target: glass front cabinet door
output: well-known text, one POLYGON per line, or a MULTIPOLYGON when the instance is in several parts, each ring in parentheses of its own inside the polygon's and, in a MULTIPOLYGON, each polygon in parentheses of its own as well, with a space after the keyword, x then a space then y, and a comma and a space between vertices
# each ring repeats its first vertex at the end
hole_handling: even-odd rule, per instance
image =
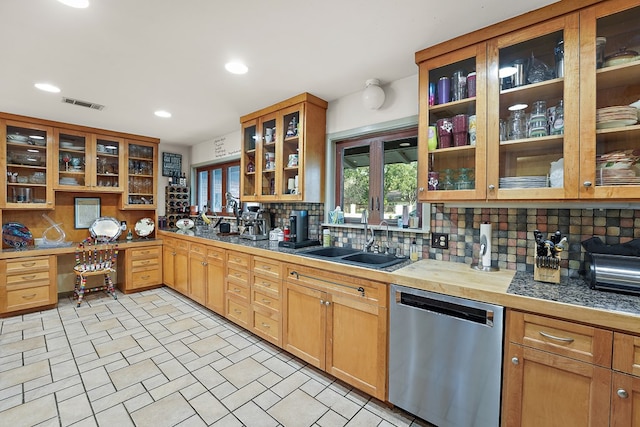
POLYGON ((93 182, 98 191, 105 192, 115 192, 120 193, 124 191, 125 184, 124 163, 124 139, 109 136, 95 135, 95 157, 90 160, 96 160, 91 169, 93 173, 93 182))
POLYGON ((56 153, 58 154, 56 163, 54 161, 55 180, 54 184, 56 190, 66 190, 71 191, 90 190, 92 183, 92 177, 90 172, 91 160, 91 138, 89 134, 72 130, 60 129, 54 129, 56 153))
POLYGON ((156 144, 133 141, 128 140, 126 145, 127 149, 127 187, 122 199, 123 203, 122 207, 128 209, 153 209, 157 206, 155 196, 157 189, 156 168, 157 148, 156 144))
POLYGON ((420 110, 419 141, 419 159, 426 159, 426 163, 421 163, 418 174, 419 186, 419 199, 426 201, 467 200, 484 199, 486 195, 486 108, 484 102, 486 90, 486 43, 481 43, 422 62, 419 69, 420 110))
POLYGON ((53 179, 51 172, 53 137, 53 129, 49 127, 19 122, 10 120, 2 121, 2 141, 0 146, 5 159, 2 163, 3 174, 6 178, 6 185, 1 189, 4 194, 0 194, 3 209, 48 209, 54 207, 53 179))
POLYGON ((488 42, 487 106, 488 110, 487 143, 488 148, 487 165, 487 199, 520 200, 545 199, 577 199, 580 138, 579 117, 580 89, 579 54, 579 14, 572 14, 496 38, 488 42))
POLYGON ((584 199, 637 199, 640 192, 640 126, 638 122, 640 103, 640 6, 630 7, 630 1, 612 1, 583 10, 580 15, 581 31, 581 43, 580 64, 581 130, 580 197, 584 199))
POLYGON ((258 181, 257 166, 256 162, 261 160, 258 156, 257 141, 260 137, 257 131, 257 120, 252 120, 242 124, 241 176, 241 199, 244 201, 255 201, 258 196, 258 181))

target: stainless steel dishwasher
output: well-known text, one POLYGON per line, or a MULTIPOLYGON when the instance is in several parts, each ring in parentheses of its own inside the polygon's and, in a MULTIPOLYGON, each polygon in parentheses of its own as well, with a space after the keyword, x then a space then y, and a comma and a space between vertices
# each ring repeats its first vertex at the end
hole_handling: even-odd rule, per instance
POLYGON ((393 284, 390 288, 389 373, 389 402, 412 413, 440 427, 499 426, 503 345, 503 307, 415 289, 393 284))

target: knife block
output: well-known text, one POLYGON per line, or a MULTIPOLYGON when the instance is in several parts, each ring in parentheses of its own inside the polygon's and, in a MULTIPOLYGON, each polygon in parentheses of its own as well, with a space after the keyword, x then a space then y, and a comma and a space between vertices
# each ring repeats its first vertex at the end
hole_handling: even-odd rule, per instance
POLYGON ((534 265, 534 280, 543 282, 552 283, 560 283, 560 274, 559 259, 557 259, 558 263, 557 268, 553 267, 544 267, 538 266, 544 264, 543 260, 550 257, 537 257, 536 255, 534 265))

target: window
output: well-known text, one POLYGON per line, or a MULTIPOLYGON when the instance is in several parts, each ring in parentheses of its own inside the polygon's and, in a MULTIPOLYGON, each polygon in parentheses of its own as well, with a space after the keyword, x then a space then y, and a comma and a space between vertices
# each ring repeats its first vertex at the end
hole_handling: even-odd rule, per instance
POLYGON ((369 223, 376 224, 385 219, 392 226, 397 224, 397 218, 408 215, 421 217, 421 208, 417 201, 417 128, 403 129, 382 134, 368 135, 338 142, 336 146, 336 158, 338 175, 336 193, 336 205, 341 206, 347 222, 359 222, 364 209, 369 210, 369 223))
POLYGON ((240 166, 238 161, 221 164, 212 165, 201 167, 196 169, 196 195, 197 205, 201 211, 202 207, 206 207, 207 213, 223 214, 227 212, 226 205, 227 204, 226 193, 231 193, 234 197, 238 197, 240 192, 240 166))

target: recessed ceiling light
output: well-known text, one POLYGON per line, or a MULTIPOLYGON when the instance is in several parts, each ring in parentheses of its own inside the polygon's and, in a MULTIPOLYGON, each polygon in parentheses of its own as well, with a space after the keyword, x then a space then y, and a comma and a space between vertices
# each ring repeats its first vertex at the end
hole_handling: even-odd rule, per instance
POLYGON ((38 89, 44 91, 54 93, 58 93, 62 90, 56 86, 48 83, 36 83, 34 86, 38 89))
POLYGON ((159 111, 155 111, 154 114, 159 117, 165 118, 169 118, 172 116, 170 112, 163 110, 157 110, 159 111))
POLYGON ((58 0, 59 2, 71 7, 78 8, 87 8, 89 5, 89 0, 58 0))
POLYGON ((225 69, 229 72, 235 74, 244 74, 248 72, 248 67, 244 64, 240 62, 229 62, 225 64, 225 69))

